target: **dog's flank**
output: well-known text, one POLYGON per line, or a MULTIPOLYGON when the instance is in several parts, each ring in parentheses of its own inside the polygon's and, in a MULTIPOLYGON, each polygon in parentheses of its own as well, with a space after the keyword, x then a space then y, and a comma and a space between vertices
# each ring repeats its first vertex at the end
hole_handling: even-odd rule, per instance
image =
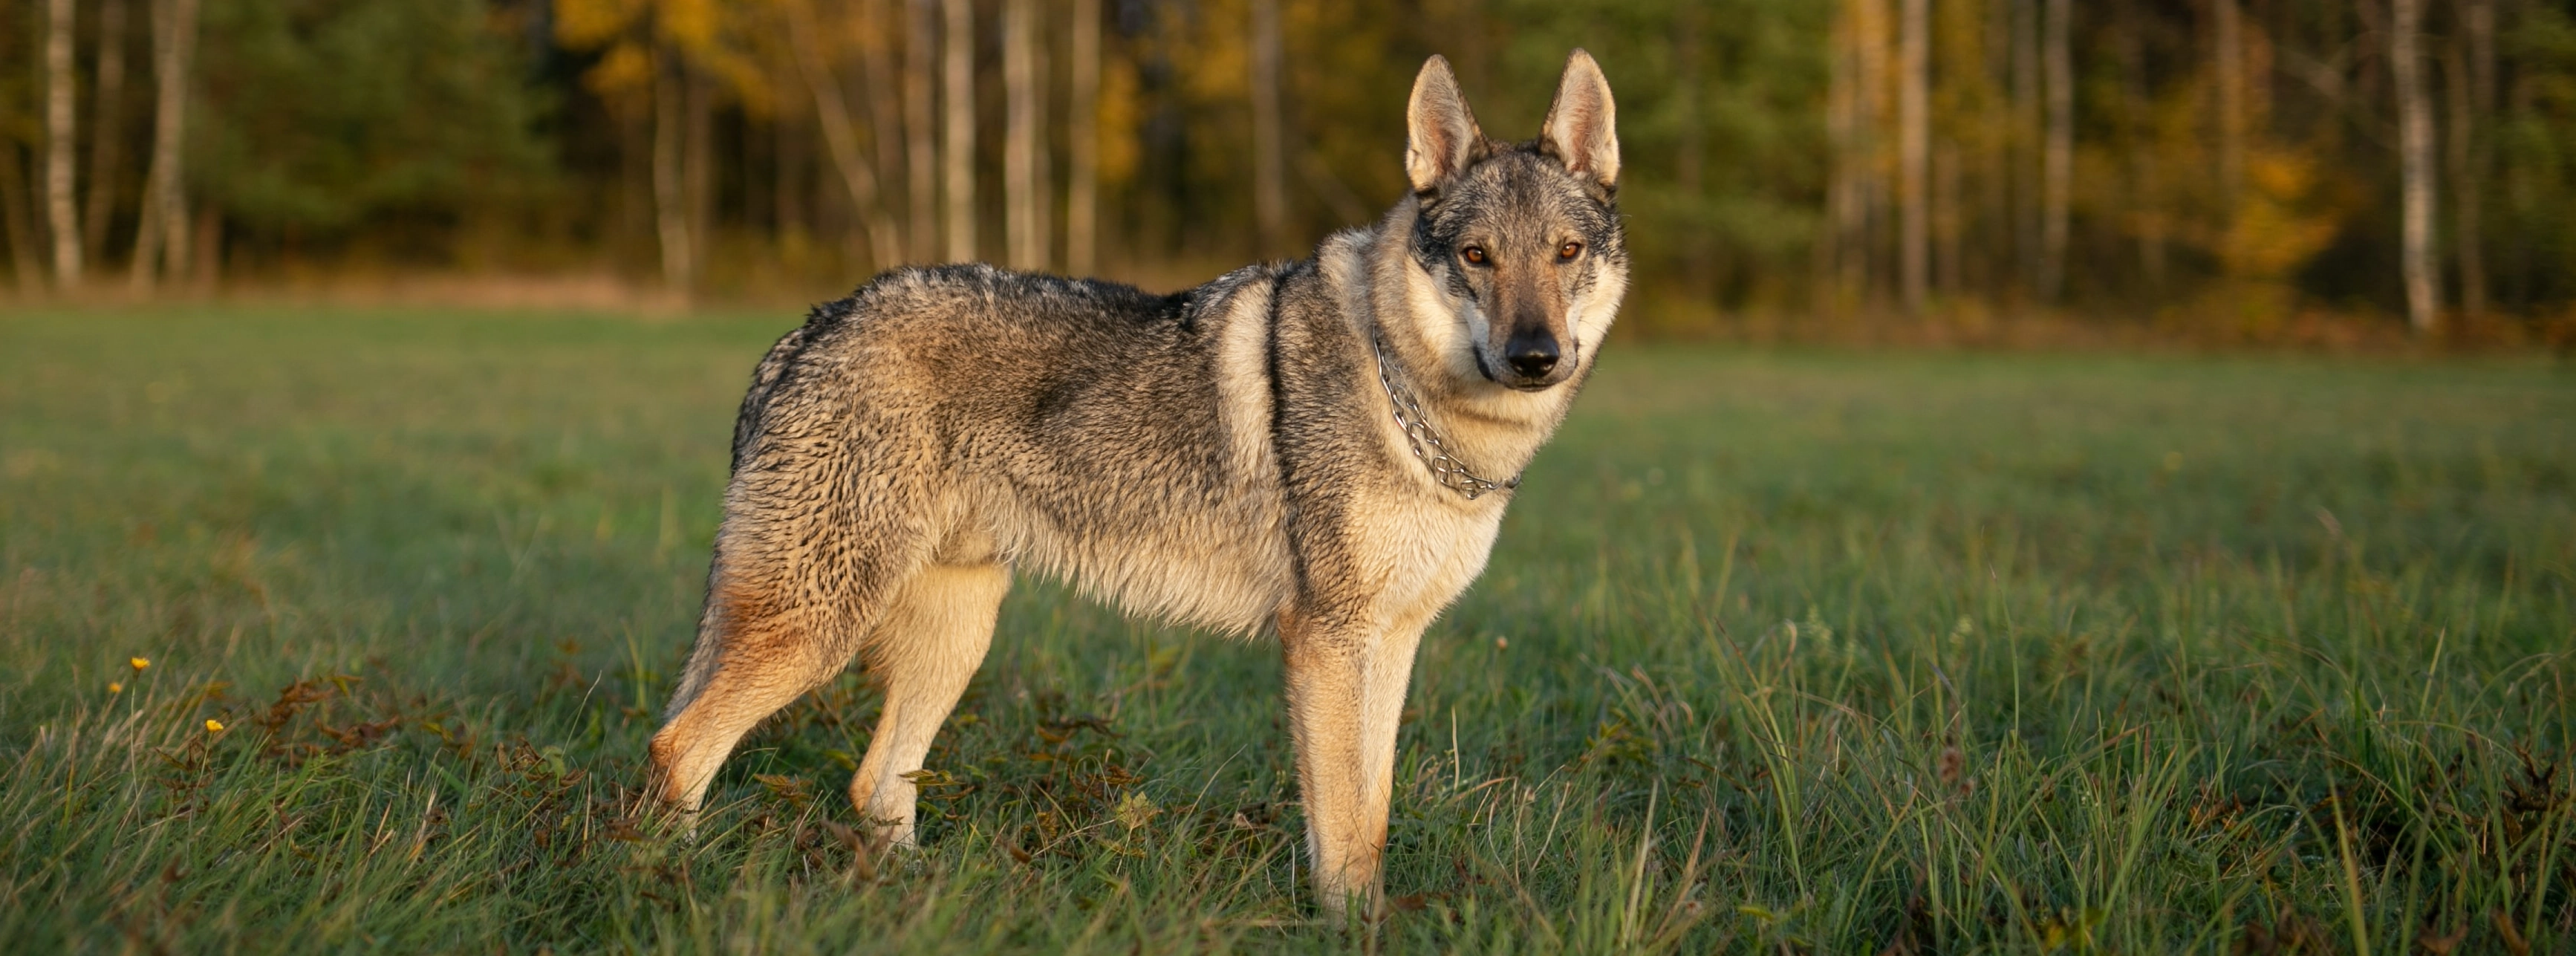
POLYGON ((1422 437, 1474 475, 1517 475, 1562 419, 1616 313, 1628 270, 1615 204, 1618 157, 1609 88, 1589 56, 1575 52, 1539 139, 1508 145, 1483 138, 1442 59, 1425 64, 1408 109, 1408 196, 1374 227, 1335 234, 1307 261, 1249 267, 1176 295, 971 265, 897 270, 814 312, 761 360, 741 409, 698 640, 651 751, 656 795, 691 813, 743 732, 858 658, 885 689, 885 710, 850 790, 853 801, 894 842, 912 842, 916 790, 909 778, 984 655, 1012 571, 1049 574, 1129 611, 1248 636, 1273 627, 1282 641, 1301 792, 1320 897, 1332 909, 1377 892, 1398 715, 1422 629, 1481 572, 1511 492, 1443 480, 1422 437))

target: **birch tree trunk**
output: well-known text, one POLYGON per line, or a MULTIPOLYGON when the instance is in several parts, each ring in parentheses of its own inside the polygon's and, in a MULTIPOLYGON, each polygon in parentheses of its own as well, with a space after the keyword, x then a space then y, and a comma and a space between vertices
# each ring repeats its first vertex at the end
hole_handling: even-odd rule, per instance
POLYGON ((898 262, 902 256, 894 219, 880 200, 879 178, 863 152, 839 84, 818 46, 820 30, 809 3, 795 2, 785 5, 790 19, 790 45, 799 73, 809 93, 828 151, 856 215, 861 219, 867 237, 869 262, 879 270, 898 262))
POLYGON ((1038 14, 1033 0, 1006 0, 1003 12, 1003 67, 1006 99, 1005 164, 1006 243, 1010 266, 1019 269, 1042 270, 1047 266, 1049 238, 1041 164, 1043 99, 1039 79, 1042 69, 1038 54, 1038 14))
POLYGON ((1254 207, 1260 256, 1275 255, 1287 247, 1287 202, 1284 179, 1281 79, 1282 40, 1277 0, 1251 0, 1250 20, 1251 42, 1250 84, 1253 137, 1254 207))
POLYGON ((2041 302, 2054 302, 2060 297, 2064 281, 2069 234, 2069 211, 2072 189, 2073 105, 2073 75, 2070 50, 2071 0, 2047 0, 2044 61, 2046 106, 2046 135, 2042 190, 2042 257, 2038 295, 2041 302))
POLYGON ((74 83, 74 0, 47 0, 47 33, 45 46, 46 114, 45 200, 52 251, 53 280, 58 289, 70 290, 79 286, 82 276, 82 246, 76 199, 76 105, 74 83))
POLYGON ((2399 115, 2402 203, 2401 261, 2410 323, 2418 334, 2429 334, 2436 330, 2440 297, 2433 256, 2435 210, 2432 117, 2424 93, 2417 47, 2417 33, 2421 17, 2420 0, 2392 0, 2390 30, 2390 59, 2399 115))
POLYGON ((936 261, 939 255, 937 142, 933 75, 937 42, 932 0, 904 0, 905 31, 903 93, 911 259, 923 262, 936 261))
POLYGON ((1929 274, 1928 175, 1929 151, 1929 0, 1903 0, 1900 28, 1899 115, 1900 277, 1903 307, 1910 314, 1920 315, 1927 305, 1929 274))
POLYGON ((96 81, 94 87, 89 181, 90 185, 83 214, 82 229, 84 261, 96 264, 105 254, 106 239, 114 212, 123 157, 123 102, 127 29, 127 0, 100 0, 97 33, 96 81))
POLYGON ((685 295, 695 284, 695 258, 687 216, 687 207, 682 171, 684 129, 684 96, 676 52, 664 50, 656 64, 654 85, 653 182, 656 228, 662 265, 662 277, 666 288, 685 295))
POLYGON ((1066 237, 1067 272, 1077 277, 1088 276, 1097 269, 1097 255, 1098 125, 1101 26, 1099 0, 1072 0, 1070 47, 1070 91, 1068 139, 1069 158, 1066 237))
POLYGON ((198 18, 198 0, 154 0, 154 57, 157 88, 153 148, 130 278, 136 292, 149 292, 159 274, 182 275, 189 262, 189 220, 184 192, 185 126, 190 72, 198 18))
POLYGON ((941 0, 944 23, 944 71, 945 154, 943 158, 947 227, 947 259, 953 262, 968 262, 976 259, 975 185, 973 175, 976 132, 975 125, 972 0, 941 0))

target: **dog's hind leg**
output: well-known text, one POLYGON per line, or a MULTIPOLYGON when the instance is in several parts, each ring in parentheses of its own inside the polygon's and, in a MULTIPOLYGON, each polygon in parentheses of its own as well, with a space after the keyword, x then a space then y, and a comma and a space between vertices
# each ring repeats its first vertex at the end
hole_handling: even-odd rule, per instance
POLYGON ((918 787, 908 775, 920 770, 934 736, 961 696, 989 648, 1000 603, 1009 585, 1009 570, 999 563, 930 564, 902 584, 869 640, 866 665, 884 690, 884 709, 862 762, 850 785, 850 798, 863 819, 875 822, 880 836, 897 845, 913 844, 918 787))
POLYGON ((844 669, 909 580, 930 561, 938 536, 937 501, 919 477, 899 467, 867 468, 861 462, 903 464, 902 448, 882 429, 863 455, 826 439, 865 431, 825 419, 800 431, 765 434, 736 470, 718 537, 701 631, 664 723, 650 742, 652 796, 684 812, 695 812, 717 770, 744 734, 765 718, 844 669))

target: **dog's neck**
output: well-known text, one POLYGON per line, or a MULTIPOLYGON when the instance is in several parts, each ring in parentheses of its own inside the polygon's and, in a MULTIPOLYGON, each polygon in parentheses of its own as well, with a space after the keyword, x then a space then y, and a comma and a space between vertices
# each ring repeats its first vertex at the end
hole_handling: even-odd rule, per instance
MULTIPOLYGON (((1397 389, 1408 390, 1451 455, 1477 475, 1502 483, 1521 473, 1562 420, 1591 367, 1599 333, 1606 332, 1606 320, 1591 329, 1577 329, 1581 367, 1573 379, 1540 392, 1511 389, 1487 379, 1477 365, 1474 339, 1485 331, 1475 302, 1450 295, 1410 252, 1417 200, 1407 198, 1374 228, 1337 233, 1318 250, 1320 268, 1352 329, 1359 356, 1369 357, 1375 335, 1397 389)), ((1405 437, 1391 415, 1378 418, 1398 447, 1406 447, 1405 437)), ((1374 385, 1378 369, 1363 367, 1374 385)), ((1372 388, 1385 402, 1395 400, 1372 388)))

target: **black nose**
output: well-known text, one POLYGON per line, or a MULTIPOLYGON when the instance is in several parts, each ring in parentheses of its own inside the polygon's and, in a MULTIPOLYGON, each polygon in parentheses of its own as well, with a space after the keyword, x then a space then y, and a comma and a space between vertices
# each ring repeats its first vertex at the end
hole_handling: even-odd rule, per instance
POLYGON ((1552 371, 1558 363, 1560 356, 1558 345, 1552 336, 1542 333, 1537 335, 1515 336, 1506 345, 1506 362, 1519 374, 1528 378, 1540 378, 1552 371))

